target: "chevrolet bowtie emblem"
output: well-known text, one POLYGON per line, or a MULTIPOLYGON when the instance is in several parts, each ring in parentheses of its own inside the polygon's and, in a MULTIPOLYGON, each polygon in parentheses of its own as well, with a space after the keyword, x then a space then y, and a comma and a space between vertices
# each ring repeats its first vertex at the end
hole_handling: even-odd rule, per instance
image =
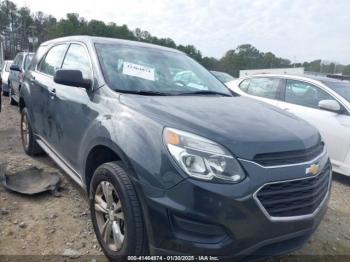
POLYGON ((306 174, 310 174, 315 175, 319 173, 320 169, 319 165, 317 164, 313 164, 311 165, 309 166, 311 167, 306 168, 306 174))

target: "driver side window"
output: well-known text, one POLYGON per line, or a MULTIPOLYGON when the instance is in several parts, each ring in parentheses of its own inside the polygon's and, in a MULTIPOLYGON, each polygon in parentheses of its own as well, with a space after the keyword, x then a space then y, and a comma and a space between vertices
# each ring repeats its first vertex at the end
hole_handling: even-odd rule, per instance
POLYGON ((80 70, 82 73, 84 79, 91 79, 92 77, 89 56, 86 51, 84 47, 80 44, 71 44, 68 50, 63 63, 62 68, 63 69, 76 70, 80 70))
POLYGON ((333 100, 335 99, 326 92, 322 90, 318 87, 308 83, 296 80, 287 80, 286 84, 285 99, 286 102, 313 108, 319 108, 318 105, 321 100, 333 100))

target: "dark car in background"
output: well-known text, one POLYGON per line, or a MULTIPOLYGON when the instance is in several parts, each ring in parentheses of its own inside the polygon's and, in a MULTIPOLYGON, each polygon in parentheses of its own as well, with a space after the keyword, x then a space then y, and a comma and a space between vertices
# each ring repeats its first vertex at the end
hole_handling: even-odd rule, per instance
POLYGON ((21 52, 16 55, 10 68, 10 73, 8 77, 8 85, 10 100, 11 105, 16 105, 19 101, 19 94, 22 84, 25 73, 25 72, 28 68, 33 57, 34 53, 26 52, 21 52))
POLYGON ((214 71, 210 71, 215 77, 223 83, 224 83, 224 84, 229 82, 235 80, 235 78, 229 74, 225 72, 214 71))
POLYGON ((96 235, 104 253, 112 260, 122 260, 127 255, 154 254, 192 254, 226 256, 275 255, 291 251, 302 246, 316 229, 325 214, 331 182, 331 168, 326 149, 317 130, 302 120, 272 106, 243 97, 233 97, 227 88, 202 66, 180 51, 140 42, 83 36, 75 36, 48 41, 41 45, 26 75, 20 92, 21 134, 24 149, 27 154, 34 155, 45 152, 88 193, 92 220, 96 235), (182 81, 187 75, 197 82, 193 83, 182 81))
POLYGON ((1 113, 2 103, 2 79, 0 74, 0 111, 1 113))

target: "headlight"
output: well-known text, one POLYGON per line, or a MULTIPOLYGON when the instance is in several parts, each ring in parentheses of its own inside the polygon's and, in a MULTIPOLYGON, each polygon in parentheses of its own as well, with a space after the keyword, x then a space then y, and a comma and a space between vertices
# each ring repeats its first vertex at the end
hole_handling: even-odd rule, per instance
POLYGON ((179 165, 185 173, 192 177, 193 177, 205 180, 213 180, 219 182, 226 182, 237 183, 241 181, 245 178, 245 173, 236 159, 222 146, 210 140, 187 132, 165 127, 163 134, 164 142, 173 158, 179 165))

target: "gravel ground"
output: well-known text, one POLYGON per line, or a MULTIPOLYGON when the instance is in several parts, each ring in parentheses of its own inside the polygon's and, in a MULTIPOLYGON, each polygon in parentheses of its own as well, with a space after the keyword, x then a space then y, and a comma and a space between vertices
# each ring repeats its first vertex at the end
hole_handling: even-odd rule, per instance
POLYGON ((95 257, 100 261, 103 257, 92 227, 86 194, 47 156, 43 156, 32 158, 26 155, 22 148, 19 129, 20 116, 18 112, 18 107, 9 105, 9 100, 6 96, 3 100, 3 107, 0 116, 0 163, 7 163, 7 169, 11 174, 34 166, 43 169, 48 172, 58 172, 62 178, 62 188, 60 192, 61 197, 55 197, 50 192, 34 196, 26 196, 9 192, 0 185, 0 255, 46 255, 67 257, 95 257))
MULTIPOLYGON (((105 260, 93 232, 87 200, 85 193, 63 173, 53 161, 47 156, 32 158, 24 154, 20 140, 19 124, 20 118, 17 107, 9 105, 9 100, 6 96, 3 100, 3 109, 0 115, 0 163, 7 163, 8 170, 12 173, 35 166, 49 172, 57 172, 62 176, 63 186, 60 197, 56 197, 49 193, 42 194, 35 196, 24 196, 7 191, 0 185, 0 261, 2 261, 1 255, 5 255, 2 260, 9 259, 14 255, 32 255, 37 260, 45 255, 46 260, 57 260, 58 257, 64 259, 78 258, 88 261, 98 261, 105 260)), ((307 258, 316 258, 325 261, 350 261, 350 178, 334 174, 334 178, 328 212, 320 226, 308 243, 300 250, 288 256, 273 259, 280 261, 296 260, 303 261, 307 258)), ((27 256, 27 261, 32 256, 27 256)))

